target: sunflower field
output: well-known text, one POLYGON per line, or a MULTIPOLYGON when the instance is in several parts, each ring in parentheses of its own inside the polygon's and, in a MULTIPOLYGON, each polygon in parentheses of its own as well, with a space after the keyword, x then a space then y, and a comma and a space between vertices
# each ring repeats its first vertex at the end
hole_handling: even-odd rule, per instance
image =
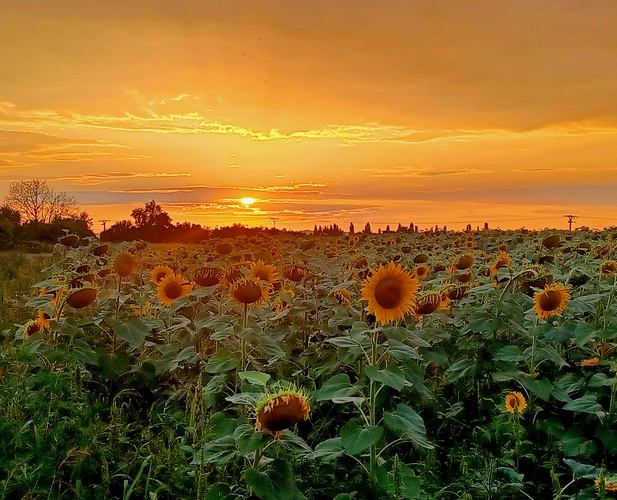
MULTIPOLYGON (((167 499, 581 499, 614 498, 617 492, 617 229, 552 231, 404 232, 339 236, 259 233, 255 236, 208 240, 198 245, 157 245, 135 242, 112 245, 68 235, 55 245, 52 258, 30 282, 28 297, 3 311, 1 340, 0 361, 0 498, 167 499)), ((7 290, 14 274, 2 278, 7 290)))

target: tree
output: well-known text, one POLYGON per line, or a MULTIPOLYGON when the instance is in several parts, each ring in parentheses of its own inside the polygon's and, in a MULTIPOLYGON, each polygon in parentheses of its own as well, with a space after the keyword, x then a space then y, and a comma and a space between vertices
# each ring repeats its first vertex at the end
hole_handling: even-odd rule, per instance
POLYGON ((134 209, 131 213, 131 217, 135 218, 135 226, 139 228, 149 228, 168 229, 171 225, 172 218, 153 200, 145 204, 145 208, 134 209))
POLYGON ((55 192, 48 186, 46 181, 39 178, 26 181, 17 181, 12 183, 4 200, 5 204, 12 209, 20 213, 22 222, 37 222, 47 224, 51 224, 55 219, 72 218, 76 216, 77 212, 75 207, 76 201, 74 197, 70 196, 65 192, 55 192))

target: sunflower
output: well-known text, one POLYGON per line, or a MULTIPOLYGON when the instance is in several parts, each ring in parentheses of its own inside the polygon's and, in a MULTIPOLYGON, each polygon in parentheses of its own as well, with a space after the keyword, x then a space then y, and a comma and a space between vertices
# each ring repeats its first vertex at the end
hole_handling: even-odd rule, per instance
POLYGON ((152 283, 157 284, 165 277, 168 275, 173 274, 174 271, 169 266, 163 265, 156 265, 150 274, 151 279, 150 280, 152 283))
POLYGON ((597 357, 581 360, 580 365, 582 367, 594 367, 599 365, 600 361, 601 360, 597 357))
POLYGON ((32 335, 40 331, 42 327, 41 326, 37 321, 31 320, 30 319, 23 327, 23 335, 24 339, 28 338, 32 335))
POLYGON ((37 314, 37 319, 34 321, 41 326, 40 327, 46 330, 50 328, 49 318, 50 319, 51 319, 49 315, 43 311, 38 309, 37 314))
POLYGON ((245 277, 245 273, 242 270, 247 268, 241 264, 234 264, 226 269, 223 273, 220 281, 222 285, 226 288, 228 288, 237 280, 245 277))
POLYGON ((96 300, 97 294, 97 289, 90 287, 85 287, 76 290, 69 294, 66 299, 66 303, 72 307, 77 309, 86 307, 91 304, 96 300))
POLYGON ((109 250, 109 246, 108 244, 104 244, 96 247, 92 250, 92 254, 95 256, 101 256, 106 254, 109 250))
POLYGON ((234 281, 229 292, 231 297, 240 304, 246 305, 255 303, 257 305, 264 301, 268 301, 268 292, 267 288, 263 286, 261 281, 253 277, 246 277, 234 281))
POLYGON ((134 257, 131 253, 127 252, 121 252, 116 255, 114 262, 114 269, 118 275, 122 277, 126 277, 130 275, 133 271, 135 265, 135 261, 134 257))
POLYGON ((609 343, 605 341, 601 341, 597 343, 596 344, 593 349, 597 353, 603 358, 605 358, 610 355, 613 349, 613 346, 609 343))
POLYGON ((270 264, 266 264, 263 260, 259 259, 251 264, 251 274, 254 278, 262 280, 270 284, 273 284, 279 281, 279 278, 277 270, 275 266, 270 264))
POLYGON ((59 242, 63 245, 68 247, 75 248, 78 246, 79 240, 79 236, 72 234, 71 234, 63 237, 64 238, 59 239, 59 242))
POLYGON ((289 265, 282 270, 283 278, 293 281, 298 283, 299 282, 310 274, 310 270, 306 267, 301 265, 289 265))
POLYGON ((524 396, 519 391, 514 391, 506 395, 505 400, 505 406, 507 411, 512 414, 519 413, 523 412, 527 406, 527 403, 524 396))
POLYGON ((596 488, 602 490, 606 492, 617 492, 617 483, 611 482, 608 481, 607 478, 602 477, 602 478, 599 477, 595 479, 594 483, 596 488))
POLYGON ((215 247, 216 252, 220 254, 221 255, 226 255, 232 252, 233 248, 232 244, 226 243, 221 243, 215 247))
POLYGON ((542 241, 542 246, 549 249, 555 248, 559 247, 561 243, 559 234, 555 234, 547 237, 542 241))
POLYGON ((416 266, 413 272, 414 276, 421 280, 427 278, 429 274, 429 267, 425 265, 419 265, 417 266, 416 266))
POLYGON ((259 431, 263 431, 277 438, 281 437, 283 430, 292 428, 299 422, 308 418, 311 409, 306 395, 303 392, 293 388, 279 391, 266 397, 255 406, 254 411, 256 421, 255 424, 255 429, 259 431))
POLYGON ((332 296, 333 296, 335 300, 339 305, 343 305, 349 307, 351 306, 351 295, 348 289, 344 288, 332 292, 332 296))
POLYGON ((459 284, 457 285, 448 286, 444 292, 447 298, 451 300, 459 300, 467 296, 468 296, 470 290, 470 286, 466 284, 459 284))
POLYGON ((607 261, 602 264, 600 268, 600 272, 602 277, 611 277, 617 274, 617 262, 615 261, 607 261))
POLYGON ((212 267, 203 267, 196 270, 193 275, 193 279, 198 285, 207 287, 216 285, 220 283, 222 277, 222 273, 219 269, 212 267))
POLYGON ((361 300, 368 300, 368 312, 375 314, 376 319, 383 325, 403 318, 406 313, 412 310, 417 292, 419 288, 418 280, 408 271, 403 269, 401 265, 390 262, 387 268, 382 265, 367 278, 363 286, 361 300))
POLYGON ((566 308, 570 295, 566 288, 557 284, 546 285, 543 291, 534 293, 534 310, 540 319, 546 319, 552 316, 560 313, 566 308))
POLYGON ((490 274, 492 278, 497 275, 499 269, 511 263, 512 259, 505 251, 501 251, 499 255, 493 262, 490 269, 490 274))
POLYGON ((457 270, 463 270, 468 269, 472 267, 474 263, 474 256, 470 254, 465 254, 461 256, 460 256, 453 264, 457 270))
POLYGON ((157 285, 157 297, 162 304, 169 307, 179 298, 188 296, 192 288, 191 284, 189 283, 179 274, 171 273, 163 278, 157 285))
POLYGON ((430 314, 439 310, 447 310, 450 299, 441 293, 435 292, 429 292, 418 297, 413 308, 414 314, 416 319, 420 319, 422 315, 430 314))

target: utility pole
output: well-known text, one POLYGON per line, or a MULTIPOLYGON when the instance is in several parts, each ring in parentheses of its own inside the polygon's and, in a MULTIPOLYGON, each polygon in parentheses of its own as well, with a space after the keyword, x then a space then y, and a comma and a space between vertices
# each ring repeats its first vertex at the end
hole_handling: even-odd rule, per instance
POLYGON ((276 217, 271 217, 271 219, 273 222, 273 227, 275 230, 276 226, 276 221, 280 218, 276 217))
POLYGON ((569 228, 570 232, 572 229, 572 222, 578 217, 575 215, 565 215, 562 217, 564 217, 568 218, 569 228))
POLYGON ((106 223, 110 221, 107 219, 103 219, 105 220, 99 220, 103 225, 103 231, 107 230, 106 229, 106 223))

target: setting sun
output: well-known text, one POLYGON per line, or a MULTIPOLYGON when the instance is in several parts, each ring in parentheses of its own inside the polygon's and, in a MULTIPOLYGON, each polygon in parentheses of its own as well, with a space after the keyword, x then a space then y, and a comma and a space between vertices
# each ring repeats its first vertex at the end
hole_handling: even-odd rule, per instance
POLYGON ((254 204, 255 203, 255 199, 251 197, 245 197, 240 199, 241 203, 247 207, 254 204))

